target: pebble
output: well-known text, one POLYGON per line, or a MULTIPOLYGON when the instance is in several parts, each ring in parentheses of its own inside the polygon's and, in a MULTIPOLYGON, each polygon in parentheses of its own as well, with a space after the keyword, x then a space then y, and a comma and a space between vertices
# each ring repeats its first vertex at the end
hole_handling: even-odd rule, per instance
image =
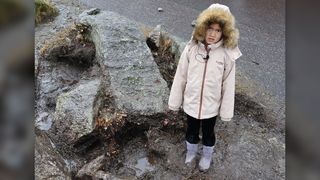
POLYGON ((193 28, 194 26, 195 28, 196 22, 196 20, 193 20, 191 24, 193 28))
POLYGON ((160 8, 159 6, 158 11, 159 12, 163 12, 163 8, 160 8))

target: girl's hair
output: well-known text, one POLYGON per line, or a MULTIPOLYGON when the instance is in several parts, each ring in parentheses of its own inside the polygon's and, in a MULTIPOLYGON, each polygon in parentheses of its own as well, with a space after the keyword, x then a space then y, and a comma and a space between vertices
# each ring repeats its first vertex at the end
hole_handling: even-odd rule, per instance
POLYGON ((225 39, 225 34, 224 36, 225 32, 224 30, 225 22, 226 21, 221 20, 213 19, 207 22, 206 30, 208 30, 211 25, 214 24, 219 24, 220 27, 222 31, 222 34, 221 39, 225 39))
POLYGON ((215 24, 219 24, 219 25, 223 31, 223 29, 225 24, 225 21, 221 20, 220 21, 213 19, 215 20, 211 20, 207 22, 207 27, 208 29, 210 25, 215 24))
POLYGON ((232 48, 236 47, 238 43, 239 33, 238 29, 235 26, 235 21, 234 17, 231 13, 220 8, 210 9, 210 8, 205 10, 198 16, 195 28, 192 35, 192 39, 196 42, 202 42, 205 38, 206 32, 210 24, 215 23, 219 24, 222 30, 223 46, 224 47, 228 48, 232 48))

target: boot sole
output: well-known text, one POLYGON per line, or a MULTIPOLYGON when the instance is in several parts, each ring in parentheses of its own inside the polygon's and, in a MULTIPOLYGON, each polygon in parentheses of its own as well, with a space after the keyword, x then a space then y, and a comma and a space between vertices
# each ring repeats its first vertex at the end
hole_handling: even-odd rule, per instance
POLYGON ((199 168, 199 171, 204 172, 206 172, 210 169, 203 169, 199 168))

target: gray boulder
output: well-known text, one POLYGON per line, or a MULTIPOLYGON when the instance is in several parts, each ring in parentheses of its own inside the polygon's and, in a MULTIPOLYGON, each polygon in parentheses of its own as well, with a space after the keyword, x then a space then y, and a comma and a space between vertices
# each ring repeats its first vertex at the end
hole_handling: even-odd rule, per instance
POLYGON ((166 108, 169 91, 166 85, 166 83, 161 76, 157 65, 154 61, 151 52, 146 44, 145 39, 136 22, 130 20, 115 13, 103 11, 95 15, 88 15, 88 12, 93 12, 90 10, 80 14, 80 23, 91 26, 91 36, 96 48, 96 54, 98 62, 101 66, 103 75, 107 77, 110 82, 110 88, 115 99, 115 106, 119 109, 132 114, 150 115, 164 112, 166 108))
POLYGON ((100 84, 100 80, 96 79, 88 82, 82 83, 76 88, 66 93, 61 94, 57 99, 56 109, 54 122, 56 127, 59 134, 63 134, 67 139, 67 141, 73 142, 82 136, 91 133, 94 128, 94 117, 97 112, 98 104, 96 108, 95 103, 96 97, 98 96, 98 92, 100 84))
POLYGON ((65 63, 59 62, 51 62, 44 60, 46 59, 42 59, 39 68, 39 73, 37 77, 36 88, 36 104, 35 115, 36 117, 35 126, 42 130, 49 130, 53 121, 53 114, 56 104, 56 100, 58 95, 64 92, 69 91, 74 88, 80 79, 79 74, 84 75, 83 71, 80 71, 78 67, 66 65, 65 63))

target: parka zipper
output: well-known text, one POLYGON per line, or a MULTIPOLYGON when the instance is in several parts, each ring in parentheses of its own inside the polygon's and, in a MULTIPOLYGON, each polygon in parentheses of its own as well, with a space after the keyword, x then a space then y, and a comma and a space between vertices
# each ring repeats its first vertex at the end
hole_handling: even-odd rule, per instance
POLYGON ((209 58, 209 54, 210 48, 208 51, 207 47, 207 45, 205 48, 207 52, 207 56, 204 58, 205 62, 205 64, 203 76, 201 89, 200 100, 200 104, 199 108, 198 119, 200 119, 201 115, 202 107, 203 93, 205 78, 206 74, 207 64, 209 58))

